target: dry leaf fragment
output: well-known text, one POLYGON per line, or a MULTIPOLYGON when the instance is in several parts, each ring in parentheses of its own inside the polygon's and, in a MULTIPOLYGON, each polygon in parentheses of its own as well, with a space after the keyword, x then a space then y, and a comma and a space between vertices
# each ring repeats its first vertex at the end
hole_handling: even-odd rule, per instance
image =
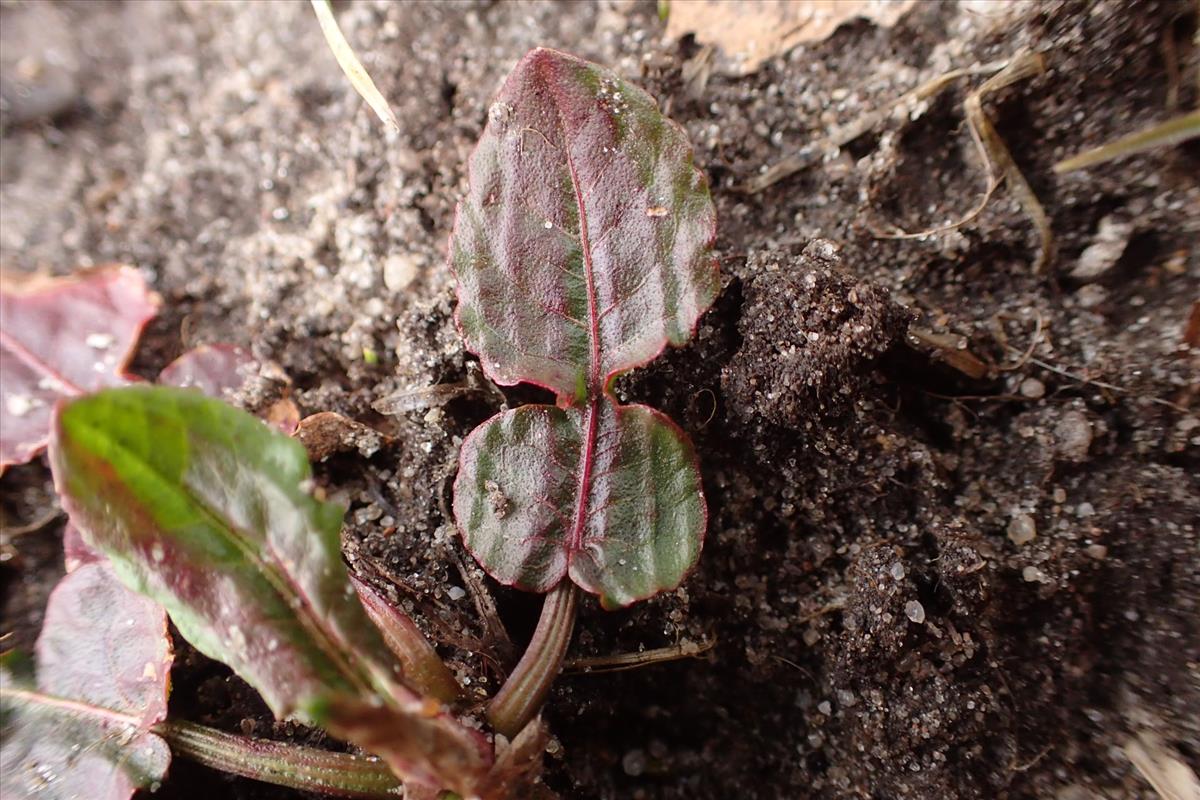
POLYGON ((733 0, 690 0, 671 4, 665 35, 673 41, 693 32, 698 42, 718 46, 734 63, 734 74, 746 75, 754 72, 766 61, 789 50, 799 44, 825 40, 842 24, 862 17, 881 27, 891 27, 915 4, 915 0, 733 0))
POLYGON ((322 462, 333 454, 355 449, 364 457, 371 457, 388 441, 387 437, 375 429, 334 412, 324 411, 305 417, 296 428, 294 435, 305 448, 311 461, 322 462))

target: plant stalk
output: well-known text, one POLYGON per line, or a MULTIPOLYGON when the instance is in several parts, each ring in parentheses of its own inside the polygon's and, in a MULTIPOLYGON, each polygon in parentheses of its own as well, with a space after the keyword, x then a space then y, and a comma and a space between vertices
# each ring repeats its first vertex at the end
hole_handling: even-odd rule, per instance
POLYGON ((208 767, 255 780, 296 789, 349 798, 396 798, 403 793, 402 784, 378 757, 333 752, 309 747, 236 735, 186 721, 167 721, 154 726, 153 730, 167 741, 173 753, 184 756, 208 767))
POLYGON ((569 578, 564 578, 546 597, 532 640, 518 664, 487 708, 486 715, 494 729, 510 739, 514 738, 538 712, 543 704, 553 682, 561 670, 574 627, 579 590, 569 578))

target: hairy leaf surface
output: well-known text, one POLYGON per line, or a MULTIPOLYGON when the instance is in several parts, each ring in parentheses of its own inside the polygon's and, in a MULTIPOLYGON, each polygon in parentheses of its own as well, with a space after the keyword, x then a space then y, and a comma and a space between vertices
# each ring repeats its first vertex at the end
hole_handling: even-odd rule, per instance
POLYGON ((692 151, 683 131, 659 111, 652 97, 604 68, 552 50, 538 48, 526 55, 512 72, 491 107, 487 126, 471 159, 468 194, 458 207, 451 246, 451 263, 459 281, 457 319, 468 348, 479 355, 487 374, 498 384, 536 383, 572 402, 599 395, 610 376, 650 361, 669 343, 683 344, 716 295, 719 280, 711 246, 715 233, 715 213, 703 174, 693 166, 692 151))
POLYGON ((0 473, 9 465, 28 461, 46 445, 54 403, 59 399, 129 382, 124 371, 145 325, 156 314, 159 300, 135 269, 124 267, 108 267, 61 279, 7 276, 0 277, 0 398, 0 473))
POLYGON ((171 754, 165 741, 149 729, 166 717, 170 667, 173 659, 163 608, 123 587, 105 564, 85 564, 63 578, 50 596, 38 645, 36 684, 22 683, 1 670, 0 707, 3 717, 1 788, 5 797, 21 798, 127 800, 136 789, 152 787, 165 776, 171 754))
MULTIPOLYGON (((121 579, 164 605, 182 634, 203 653, 228 664, 261 693, 276 715, 320 722, 323 711, 339 704, 373 705, 408 737, 379 752, 402 777, 460 788, 473 778, 470 769, 447 776, 438 771, 442 751, 453 741, 462 752, 460 760, 483 767, 486 757, 475 740, 451 718, 398 683, 399 670, 357 600, 341 559, 339 535, 343 509, 314 497, 311 470, 301 445, 246 413, 190 390, 142 386, 100 392, 63 406, 56 417, 51 455, 56 485, 85 541, 107 555, 121 579)), ((330 719, 331 731, 353 734, 330 719)))
POLYGON ((499 414, 476 429, 463 444, 461 467, 455 486, 455 514, 463 528, 467 547, 498 581, 532 591, 546 592, 567 575, 582 588, 599 595, 606 608, 621 607, 678 584, 698 558, 706 519, 706 511, 693 449, 685 434, 661 414, 643 405, 617 406, 605 399, 581 409, 550 406, 525 406, 499 414))

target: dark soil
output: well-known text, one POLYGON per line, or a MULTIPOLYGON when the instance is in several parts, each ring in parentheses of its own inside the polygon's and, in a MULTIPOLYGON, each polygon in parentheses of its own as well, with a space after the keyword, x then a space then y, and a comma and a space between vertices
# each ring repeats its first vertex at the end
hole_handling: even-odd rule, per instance
MULTIPOLYGON (((978 4, 920 3, 891 30, 851 22, 822 43, 799 47, 748 77, 684 81, 684 65, 706 55, 695 41, 664 42, 654 3, 379 3, 337 3, 339 21, 396 110, 403 132, 387 136, 335 67, 306 3, 2 3, 3 68, 33 92, 5 106, 0 172, 0 257, 7 269, 61 272, 117 260, 139 266, 166 301, 138 359, 147 375, 195 343, 235 342, 285 372, 302 412, 335 411, 388 433, 384 446, 333 454, 318 470, 330 494, 347 502, 346 553, 355 569, 387 587, 440 643, 453 668, 484 697, 513 653, 472 604, 472 583, 487 583, 465 554, 445 510, 459 443, 501 404, 541 398, 537 389, 491 391, 455 335, 445 244, 468 156, 500 79, 529 47, 546 44, 604 63, 644 85, 690 133, 718 203, 724 290, 692 344, 621 380, 619 394, 663 409, 693 435, 712 515, 701 565, 682 588, 621 613, 584 604, 572 657, 716 641, 703 657, 613 673, 564 675, 550 698, 549 784, 567 798, 1149 798, 1156 795, 1124 754, 1129 737, 1150 731, 1173 758, 1200 769, 1200 337, 1189 325, 1200 302, 1200 143, 1193 142, 1061 177, 1050 169, 1058 160, 1197 106, 1196 5, 1187 2, 978 4), (879 230, 939 227, 971 209, 987 185, 963 117, 963 99, 986 78, 966 77, 760 194, 739 187, 784 156, 952 69, 1005 59, 1025 47, 1042 53, 1047 70, 986 98, 984 106, 1049 215, 1058 255, 1039 275, 1037 232, 1005 186, 968 225, 916 239, 878 239, 879 230), (441 383, 465 387, 445 405, 382 415, 376 400, 441 383)), ((181 643, 172 710, 228 729, 320 742, 320 735, 273 722, 246 686, 181 643)), ((18 647, 33 642, 46 594, 59 574, 61 518, 2 542, 3 630, 18 647)), ((178 760, 158 797, 283 798, 296 794, 224 777, 178 760)), ((1 482, 6 531, 41 518, 53 506, 43 465, 13 469, 1 482)), ((538 599, 490 586, 517 645, 530 635, 538 599)))

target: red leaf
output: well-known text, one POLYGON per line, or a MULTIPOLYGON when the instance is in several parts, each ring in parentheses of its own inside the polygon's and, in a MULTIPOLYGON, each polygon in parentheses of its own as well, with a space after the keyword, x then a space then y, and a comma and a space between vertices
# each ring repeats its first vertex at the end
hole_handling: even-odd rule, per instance
POLYGON ((136 270, 126 267, 107 267, 64 278, 0 275, 0 372, 5 377, 0 392, 0 472, 10 465, 30 460, 47 444, 52 407, 60 397, 73 396, 131 381, 124 371, 134 351, 143 327, 157 312, 159 301, 136 270))
POLYGON ((222 399, 229 393, 239 391, 258 370, 258 362, 248 353, 234 345, 219 344, 198 346, 184 353, 162 370, 157 383, 184 388, 195 388, 210 396, 222 399))
POLYGON ((103 562, 107 561, 103 556, 85 542, 79 530, 72 522, 68 521, 63 530, 63 543, 65 570, 69 573, 86 564, 103 562))
POLYGON ((137 788, 153 788, 163 778, 171 757, 166 741, 149 729, 166 718, 170 668, 173 658, 163 608, 123 587, 104 564, 85 564, 66 576, 51 594, 37 648, 36 686, 21 685, 5 672, 0 694, 4 711, 2 792, 5 797, 94 798, 101 800, 128 800, 137 788))

